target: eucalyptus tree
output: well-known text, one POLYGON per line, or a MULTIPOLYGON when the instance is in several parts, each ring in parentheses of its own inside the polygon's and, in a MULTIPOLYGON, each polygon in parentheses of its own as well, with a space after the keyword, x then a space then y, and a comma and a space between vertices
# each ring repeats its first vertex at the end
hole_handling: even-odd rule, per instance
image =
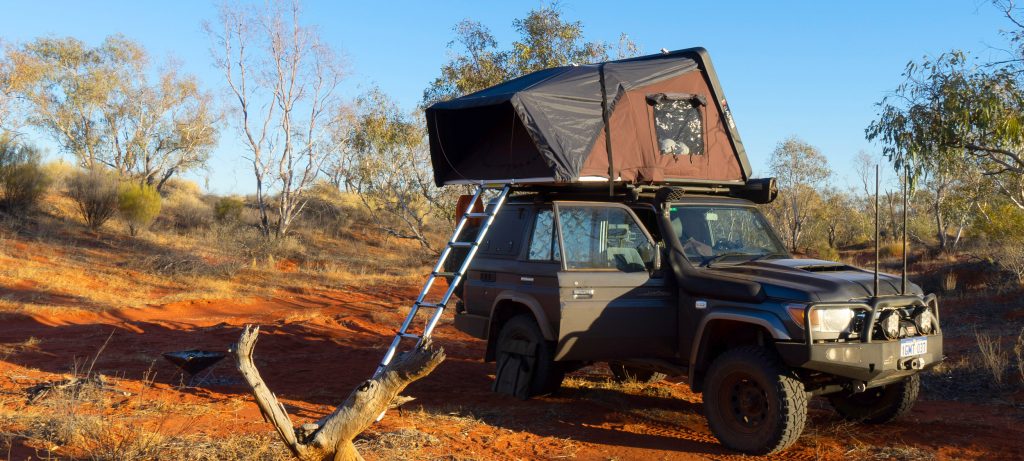
POLYGON ((793 252, 797 250, 808 221, 813 211, 812 202, 818 198, 818 192, 832 173, 826 158, 819 149, 794 136, 778 143, 770 158, 770 168, 772 175, 776 177, 779 185, 781 203, 784 208, 782 222, 786 231, 786 240, 793 252))
POLYGON ((109 167, 123 177, 133 177, 159 189, 171 176, 203 166, 217 140, 216 115, 211 106, 209 94, 201 90, 195 76, 181 74, 173 61, 155 72, 159 76, 155 84, 149 81, 149 56, 140 44, 118 35, 106 38, 99 46, 91 47, 76 38, 40 38, 17 47, 7 47, 2 66, 0 90, 24 103, 28 123, 51 135, 56 142, 84 168, 109 167))
POLYGON ((445 215, 449 208, 454 209, 451 191, 434 187, 423 120, 402 111, 396 103, 378 88, 374 88, 357 97, 353 122, 347 137, 347 149, 352 155, 348 176, 364 206, 380 218, 375 221, 378 228, 393 237, 416 240, 426 251, 436 251, 430 239, 429 229, 434 219, 445 215))
POLYGON ((331 137, 340 101, 337 90, 344 76, 343 68, 335 50, 324 41, 316 28, 303 23, 299 4, 279 2, 256 7, 233 4, 222 5, 217 24, 206 23, 205 27, 213 43, 211 49, 216 65, 223 74, 234 108, 233 124, 241 133, 245 149, 244 157, 250 165, 256 182, 256 199, 262 232, 266 237, 285 235, 306 204, 306 192, 317 177, 326 158, 335 148, 331 137))
POLYGON ((519 37, 506 49, 501 48, 488 27, 477 21, 469 19, 461 21, 454 27, 455 37, 447 46, 452 53, 448 62, 442 66, 440 74, 424 92, 423 102, 425 106, 471 93, 540 69, 573 64, 584 64, 607 60, 613 47, 617 58, 631 57, 639 54, 639 47, 625 34, 621 34, 615 47, 606 42, 585 40, 583 22, 567 20, 556 4, 540 7, 530 11, 525 18, 515 18, 512 25, 519 37))
POLYGON ((76 38, 40 38, 18 47, 8 47, 5 58, 10 82, 9 88, 27 103, 29 115, 28 122, 48 133, 67 153, 72 154, 83 167, 91 168, 104 162, 109 135, 104 115, 114 100, 121 83, 129 80, 141 70, 145 61, 145 52, 139 45, 120 36, 112 36, 96 47, 91 47, 76 38))

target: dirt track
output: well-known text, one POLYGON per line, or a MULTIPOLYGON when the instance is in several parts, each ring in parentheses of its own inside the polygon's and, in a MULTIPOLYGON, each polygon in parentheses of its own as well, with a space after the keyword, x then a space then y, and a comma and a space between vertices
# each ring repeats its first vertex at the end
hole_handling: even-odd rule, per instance
MULTIPOLYGON (((114 379, 117 387, 132 392, 148 392, 149 398, 174 403, 184 414, 171 410, 155 414, 164 430, 197 432, 219 437, 233 433, 270 433, 230 363, 225 360, 213 372, 219 383, 199 388, 181 388, 182 374, 159 356, 162 352, 195 348, 224 351, 247 322, 264 326, 255 356, 264 376, 297 420, 313 420, 329 412, 356 384, 370 374, 401 315, 401 306, 414 295, 414 288, 308 293, 281 292, 273 298, 236 301, 195 301, 100 313, 73 310, 45 316, 5 314, 0 332, 0 344, 15 344, 37 337, 38 345, 0 360, 0 387, 5 395, 17 395, 34 383, 50 380, 84 362, 115 332, 95 368, 114 379), (143 389, 142 379, 148 371, 157 373, 152 388, 143 389)), ((717 445, 702 415, 700 398, 677 378, 651 386, 610 384, 601 366, 590 367, 572 375, 558 395, 523 402, 489 392, 493 365, 480 361, 483 344, 442 323, 436 339, 450 357, 432 375, 410 387, 407 394, 418 398, 365 433, 368 443, 398 434, 416 434, 415 443, 389 451, 366 451, 367 458, 452 459, 746 459, 717 445)), ((882 426, 858 426, 839 421, 823 402, 812 401, 811 420, 798 444, 776 459, 1024 459, 1024 417, 1017 406, 922 400, 905 420, 882 426)), ((23 460, 37 451, 20 445, 10 458, 23 460)))

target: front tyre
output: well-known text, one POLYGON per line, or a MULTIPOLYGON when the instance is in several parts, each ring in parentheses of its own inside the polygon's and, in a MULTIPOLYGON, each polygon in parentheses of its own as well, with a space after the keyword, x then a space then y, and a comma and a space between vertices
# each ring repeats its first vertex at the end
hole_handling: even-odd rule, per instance
POLYGON ((727 351, 714 360, 707 373, 703 394, 704 408, 712 433, 727 447, 747 454, 762 455, 776 453, 789 447, 797 440, 804 428, 808 405, 808 398, 803 385, 778 359, 772 351, 754 346, 746 346, 727 351))
POLYGON ((828 399, 831 405, 839 415, 848 420, 872 424, 882 424, 893 420, 908 413, 916 401, 920 391, 920 378, 918 374, 914 374, 904 380, 851 395, 837 394, 829 395, 828 399))

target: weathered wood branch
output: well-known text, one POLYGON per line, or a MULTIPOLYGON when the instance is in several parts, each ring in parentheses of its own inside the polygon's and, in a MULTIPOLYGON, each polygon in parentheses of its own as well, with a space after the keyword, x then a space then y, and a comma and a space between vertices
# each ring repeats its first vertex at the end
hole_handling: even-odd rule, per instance
POLYGON ((266 420, 273 424, 277 432, 296 458, 305 461, 354 461, 363 459, 356 450, 352 440, 369 426, 399 398, 399 394, 411 383, 428 375, 446 358, 443 349, 433 347, 428 340, 419 348, 399 355, 375 378, 365 381, 352 391, 346 400, 329 415, 316 423, 306 424, 299 428, 293 426, 284 407, 266 385, 253 362, 253 351, 258 337, 259 327, 249 325, 244 329, 238 342, 232 349, 239 370, 250 387, 260 409, 266 420))

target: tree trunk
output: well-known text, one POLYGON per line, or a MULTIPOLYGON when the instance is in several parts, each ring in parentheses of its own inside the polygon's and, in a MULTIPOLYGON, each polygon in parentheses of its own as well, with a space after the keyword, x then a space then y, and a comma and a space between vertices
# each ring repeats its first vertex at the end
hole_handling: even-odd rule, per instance
MULTIPOLYGON (((797 244, 800 232, 800 223, 798 211, 798 206, 796 197, 791 198, 791 211, 792 215, 791 228, 791 251, 795 253, 797 250, 797 244)), ((796 192, 794 189, 793 193, 795 196, 796 192)))
POLYGON ((945 230, 945 223, 942 208, 942 202, 944 198, 944 186, 941 186, 936 189, 936 195, 934 205, 934 211, 937 229, 936 230, 936 234, 938 241, 940 250, 944 252, 947 248, 948 239, 945 230))
POLYGON ((445 358, 443 349, 432 347, 429 340, 416 349, 400 354, 377 376, 364 382, 351 392, 347 399, 328 416, 315 423, 306 424, 298 428, 293 427, 284 407, 265 384, 253 362, 253 353, 259 331, 258 327, 246 326, 237 344, 232 348, 239 370, 248 384, 265 419, 273 424, 280 437, 289 448, 295 457, 303 461, 362 461, 361 457, 351 441, 385 412, 408 385, 432 372, 445 358))

